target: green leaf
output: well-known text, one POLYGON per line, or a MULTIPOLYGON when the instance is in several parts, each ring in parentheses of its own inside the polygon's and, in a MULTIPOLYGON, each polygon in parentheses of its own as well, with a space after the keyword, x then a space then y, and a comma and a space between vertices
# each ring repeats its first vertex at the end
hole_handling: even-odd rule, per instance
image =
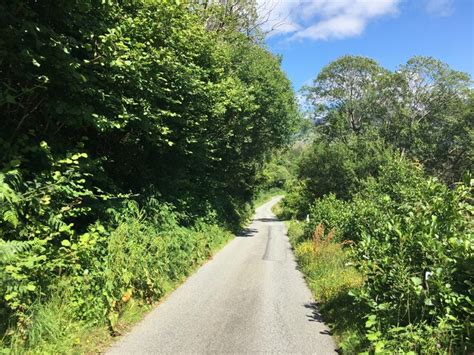
POLYGON ((8 210, 3 213, 3 220, 13 226, 13 228, 16 228, 18 226, 19 220, 18 222, 18 217, 16 212, 12 210, 8 210))
POLYGON ((71 242, 68 240, 65 239, 61 241, 61 245, 65 247, 69 247, 71 246, 71 242))
POLYGON ((367 320, 365 325, 367 328, 371 328, 373 325, 377 324, 377 319, 376 315, 370 315, 367 320))
POLYGON ((381 338, 381 334, 378 330, 377 332, 371 332, 366 335, 366 336, 369 341, 374 342, 381 338))
POLYGON ((5 295, 4 298, 7 301, 11 300, 12 299, 13 299, 18 296, 18 293, 16 292, 12 292, 10 293, 5 295))
POLYGON ((422 283, 422 279, 418 277, 411 277, 411 279, 412 283, 418 286, 420 286, 422 283))

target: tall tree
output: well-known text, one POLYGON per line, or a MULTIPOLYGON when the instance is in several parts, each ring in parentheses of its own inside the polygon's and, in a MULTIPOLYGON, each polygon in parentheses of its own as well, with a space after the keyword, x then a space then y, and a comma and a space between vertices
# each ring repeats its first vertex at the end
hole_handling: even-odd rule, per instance
POLYGON ((325 117, 325 122, 331 130, 341 133, 341 130, 357 133, 361 132, 366 125, 374 118, 372 114, 373 110, 373 101, 377 95, 378 85, 378 78, 387 72, 373 60, 368 58, 357 56, 344 56, 324 67, 318 75, 313 84, 305 89, 308 99, 315 109, 316 113, 325 117))
POLYGON ((471 81, 469 75, 452 69, 445 63, 430 57, 413 57, 404 65, 391 75, 390 79, 385 81, 385 94, 382 134, 386 140, 411 156, 420 160, 431 171, 441 176, 449 182, 456 178, 460 178, 461 170, 472 168, 472 163, 473 131, 474 117, 469 110, 470 103, 472 99, 471 81))
POLYGON ((347 135, 374 131, 392 145, 411 157, 417 159, 425 165, 427 170, 439 176, 448 182, 459 180, 463 171, 473 170, 473 126, 471 81, 469 75, 453 70, 446 64, 429 57, 414 57, 393 73, 382 68, 372 59, 361 57, 345 56, 331 63, 320 71, 312 86, 306 88, 307 96, 324 134, 329 140, 338 139, 348 142, 347 135))

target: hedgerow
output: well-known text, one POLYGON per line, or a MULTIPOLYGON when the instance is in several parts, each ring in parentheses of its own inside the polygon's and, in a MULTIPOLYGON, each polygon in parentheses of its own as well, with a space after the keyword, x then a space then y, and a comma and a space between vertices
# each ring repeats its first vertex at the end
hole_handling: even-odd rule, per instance
POLYGON ((472 192, 474 181, 471 176, 473 141, 464 135, 472 132, 472 123, 464 124, 467 116, 472 117, 472 89, 468 88, 469 79, 466 74, 454 71, 446 65, 431 58, 414 57, 396 73, 385 71, 368 58, 344 57, 324 68, 312 87, 307 89, 315 110, 321 116, 314 140, 306 149, 299 164, 296 181, 282 203, 282 215, 300 219, 299 236, 291 238, 305 274, 325 317, 339 338, 341 350, 350 353, 366 351, 370 353, 470 353, 474 347, 473 330, 474 298, 472 284, 474 265, 474 249, 472 192), (355 269, 362 282, 355 285, 343 276, 355 269), (319 241, 315 247, 324 249, 323 255, 308 250, 316 235, 319 241), (442 150, 449 146, 453 155, 459 154, 457 163, 442 150), (443 94, 444 104, 435 101, 443 94), (405 91, 407 84, 412 90, 405 91), (334 293, 329 285, 334 285, 334 293))
POLYGON ((157 300, 205 259, 249 218, 263 165, 275 149, 280 149, 289 141, 298 119, 294 97, 289 81, 280 69, 280 60, 265 49, 255 25, 253 2, 239 13, 230 13, 222 6, 176 1, 134 0, 119 1, 101 0, 42 2, 24 0, 0 3, 0 109, 2 116, 0 127, 0 330, 4 347, 35 351, 35 344, 51 342, 50 352, 58 351, 54 344, 70 337, 60 332, 61 319, 48 332, 44 317, 55 317, 48 307, 60 304, 66 318, 83 323, 82 328, 99 324, 107 325, 111 334, 117 333, 116 324, 125 306, 131 299, 147 304, 157 300))

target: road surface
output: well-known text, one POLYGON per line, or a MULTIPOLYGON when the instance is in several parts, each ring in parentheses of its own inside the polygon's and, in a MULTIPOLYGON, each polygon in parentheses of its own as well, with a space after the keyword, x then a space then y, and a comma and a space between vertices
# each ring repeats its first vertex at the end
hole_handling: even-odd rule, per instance
POLYGON ((250 226, 221 250, 214 258, 202 267, 141 322, 109 349, 108 354, 207 353, 211 354, 230 353, 294 353, 335 354, 335 346, 328 329, 322 322, 316 310, 310 293, 297 266, 287 237, 284 223, 277 220, 270 208, 279 200, 275 198, 256 209, 255 217, 250 226))

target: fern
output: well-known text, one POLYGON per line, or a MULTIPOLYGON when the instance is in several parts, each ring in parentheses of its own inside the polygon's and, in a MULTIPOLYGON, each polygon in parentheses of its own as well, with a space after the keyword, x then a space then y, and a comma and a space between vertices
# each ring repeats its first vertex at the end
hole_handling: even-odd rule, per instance
POLYGON ((15 210, 8 210, 3 213, 3 220, 4 222, 8 222, 14 228, 16 228, 19 222, 18 220, 18 216, 15 210))
POLYGON ((58 231, 63 227, 63 228, 67 227, 67 224, 63 221, 61 220, 60 216, 55 214, 51 214, 48 219, 47 222, 48 226, 53 229, 53 230, 58 231))
POLYGON ((19 253, 26 251, 30 248, 30 243, 26 241, 5 241, 0 238, 0 263, 7 263, 13 260, 15 256, 19 253))
POLYGON ((19 197, 15 191, 5 182, 3 177, 1 173, 0 174, 0 202, 13 203, 15 203, 19 201, 19 197))

